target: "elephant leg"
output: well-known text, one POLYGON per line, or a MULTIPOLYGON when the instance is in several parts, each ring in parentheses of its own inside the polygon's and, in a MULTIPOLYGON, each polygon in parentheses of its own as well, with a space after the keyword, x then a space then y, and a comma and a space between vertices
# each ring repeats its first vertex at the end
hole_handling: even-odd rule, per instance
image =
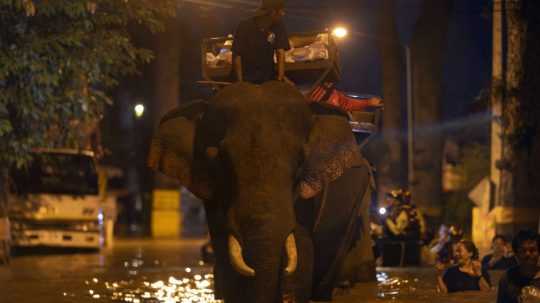
POLYGON ((352 243, 352 247, 346 256, 338 279, 351 287, 358 282, 370 282, 375 281, 376 273, 376 269, 375 260, 373 255, 371 239, 369 233, 364 231, 363 220, 360 220, 359 224, 360 234, 358 239, 352 243))
POLYGON ((338 279, 347 255, 356 237, 356 233, 358 229, 358 212, 361 207, 362 199, 369 183, 368 167, 361 166, 352 168, 348 170, 339 178, 328 185, 326 200, 321 207, 320 219, 313 236, 315 250, 314 279, 313 284, 314 290, 313 299, 325 301, 332 300, 333 290, 337 283, 338 279))
POLYGON ((359 217, 355 228, 358 235, 351 245, 352 246, 345 259, 339 278, 340 281, 347 281, 351 286, 358 282, 370 282, 375 281, 376 275, 376 270, 375 259, 373 253, 369 222, 369 209, 371 201, 371 188, 368 187, 360 206, 359 217))

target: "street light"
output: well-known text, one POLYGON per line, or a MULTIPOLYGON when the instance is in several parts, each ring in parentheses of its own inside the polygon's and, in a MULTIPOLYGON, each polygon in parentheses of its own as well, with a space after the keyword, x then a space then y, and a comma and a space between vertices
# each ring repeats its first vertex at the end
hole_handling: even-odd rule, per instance
POLYGON ((145 106, 142 104, 136 104, 134 108, 135 115, 137 118, 141 118, 144 114, 145 110, 145 106))
POLYGON ((348 32, 347 28, 346 28, 342 26, 338 26, 333 29, 332 34, 335 37, 339 39, 342 39, 348 36, 348 32))

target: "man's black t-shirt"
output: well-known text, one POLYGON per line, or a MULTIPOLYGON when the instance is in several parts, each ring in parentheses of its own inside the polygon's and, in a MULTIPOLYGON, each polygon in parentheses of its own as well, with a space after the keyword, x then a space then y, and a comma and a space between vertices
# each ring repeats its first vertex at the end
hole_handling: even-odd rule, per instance
POLYGON ((289 50, 290 46, 287 33, 283 21, 273 25, 268 29, 263 30, 257 25, 256 16, 241 22, 238 27, 234 38, 233 49, 234 57, 241 56, 244 81, 260 84, 264 82, 276 79, 276 72, 274 58, 275 50, 280 49, 289 50))
POLYGON ((520 298, 521 292, 524 287, 532 285, 535 279, 528 277, 522 276, 520 272, 520 267, 516 266, 507 270, 505 274, 501 278, 499 282, 498 292, 497 297, 497 303, 518 303, 521 301, 520 298))
MULTIPOLYGON (((443 279, 449 293, 455 292, 466 291, 480 291, 480 277, 470 275, 459 270, 459 266, 454 266, 449 268, 448 268, 444 274, 443 279)), ((490 279, 487 272, 483 271, 481 276, 489 283, 490 279)))
POLYGON ((489 264, 494 255, 490 254, 485 256, 482 260, 482 268, 485 270, 507 270, 518 265, 517 263, 517 259, 514 257, 503 257, 499 260, 492 266, 489 266, 489 264))

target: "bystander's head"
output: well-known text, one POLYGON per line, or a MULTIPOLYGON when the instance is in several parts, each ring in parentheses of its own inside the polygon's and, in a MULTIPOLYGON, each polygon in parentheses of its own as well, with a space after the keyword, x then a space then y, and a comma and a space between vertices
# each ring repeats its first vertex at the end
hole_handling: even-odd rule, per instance
POLYGON ((540 255, 540 239, 537 233, 528 229, 527 231, 520 231, 514 238, 512 242, 512 247, 517 258, 520 268, 521 274, 528 276, 534 276, 538 271, 538 263, 540 255))
POLYGON ((472 261, 478 260, 479 256, 478 250, 472 241, 466 240, 461 240, 457 245, 455 253, 456 253, 456 259, 459 265, 462 266, 467 264, 472 261))

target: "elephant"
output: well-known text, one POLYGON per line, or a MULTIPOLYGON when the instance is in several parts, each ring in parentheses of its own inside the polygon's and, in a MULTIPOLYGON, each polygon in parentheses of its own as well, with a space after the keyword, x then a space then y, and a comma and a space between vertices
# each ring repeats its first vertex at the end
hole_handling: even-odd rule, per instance
POLYGON ((358 148, 345 114, 337 109, 309 103, 297 89, 285 83, 273 81, 261 85, 238 83, 226 87, 207 100, 192 101, 169 112, 162 118, 151 143, 148 164, 153 169, 176 179, 204 202, 211 240, 216 256, 214 269, 216 298, 229 303, 244 302, 270 303, 294 301, 302 303, 311 300, 330 300, 337 281, 347 275, 342 266, 358 258, 349 253, 365 249, 367 220, 360 215, 367 212, 367 199, 370 183, 370 169, 358 148), (364 230, 359 238, 358 230, 364 230))

